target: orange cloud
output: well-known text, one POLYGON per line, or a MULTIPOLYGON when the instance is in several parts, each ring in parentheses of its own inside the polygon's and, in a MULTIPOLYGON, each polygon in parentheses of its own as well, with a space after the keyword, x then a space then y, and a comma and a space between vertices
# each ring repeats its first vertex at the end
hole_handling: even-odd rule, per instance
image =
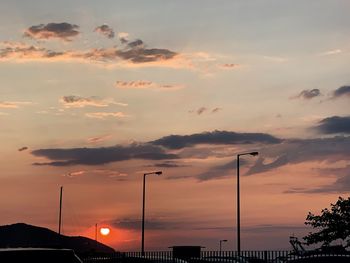
POLYGON ((22 105, 31 105, 32 103, 33 102, 28 102, 12 101, 2 101, 4 102, 0 102, 0 108, 16 109, 20 107, 22 105))
MULTIPOLYGON (((124 38, 123 47, 95 48, 88 50, 51 50, 47 48, 33 45, 26 44, 22 42, 10 42, 8 41, 0 42, 0 61, 9 61, 18 63, 35 61, 46 62, 60 62, 87 63, 105 67, 121 67, 125 68, 144 67, 163 67, 179 69, 183 69, 198 70, 206 73, 213 72, 213 67, 217 67, 217 62, 215 57, 203 52, 182 54, 167 49, 151 48, 146 48, 144 43, 140 40, 131 42, 124 38)), ((161 88, 170 88, 167 84, 161 88)), ((231 66, 227 63, 226 68, 231 66)), ((182 86, 177 87, 175 88, 181 88, 182 86)))
POLYGON ((86 98, 78 96, 71 95, 69 96, 63 96, 60 100, 60 101, 64 106, 66 108, 81 108, 87 106, 102 107, 106 107, 110 105, 111 104, 113 104, 121 106, 127 106, 127 104, 118 102, 114 102, 114 100, 112 99, 100 99, 96 97, 90 97, 86 98))
POLYGON ((86 113, 85 116, 90 118, 105 119, 109 117, 118 118, 123 118, 127 116, 122 112, 96 112, 92 113, 86 113))
POLYGON ((179 89, 184 87, 181 85, 161 84, 156 83, 151 81, 137 80, 139 81, 116 81, 115 86, 116 88, 127 89, 153 89, 170 90, 179 89))
POLYGON ((0 44, 4 47, 0 49, 0 61, 5 61, 24 62, 33 61, 56 62, 60 61, 86 63, 94 63, 99 64, 104 63, 105 66, 119 66, 123 67, 142 66, 154 66, 177 67, 183 67, 177 53, 166 49, 153 48, 149 49, 142 47, 129 47, 122 49, 118 49, 117 47, 105 48, 96 48, 85 51, 55 51, 42 47, 13 42, 2 42, 0 44))
POLYGON ((111 135, 104 135, 102 136, 91 137, 86 140, 90 143, 97 143, 105 141, 109 139, 110 137, 111 139, 111 135))

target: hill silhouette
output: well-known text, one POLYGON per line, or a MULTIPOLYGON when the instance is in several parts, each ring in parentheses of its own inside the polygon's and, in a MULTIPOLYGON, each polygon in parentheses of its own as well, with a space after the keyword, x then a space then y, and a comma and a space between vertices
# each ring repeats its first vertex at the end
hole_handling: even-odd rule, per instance
POLYGON ((115 253, 114 249, 92 239, 80 236, 64 236, 46 228, 31 225, 23 223, 16 223, 16 224, 0 226, 0 248, 30 247, 55 248, 65 248, 74 249, 75 252, 80 255, 101 254, 106 254, 115 253))

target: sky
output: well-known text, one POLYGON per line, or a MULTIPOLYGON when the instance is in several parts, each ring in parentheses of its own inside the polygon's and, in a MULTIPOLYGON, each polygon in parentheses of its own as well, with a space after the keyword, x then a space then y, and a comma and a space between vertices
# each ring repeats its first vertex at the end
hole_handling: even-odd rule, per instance
POLYGON ((98 240, 120 251, 139 251, 141 239, 142 179, 145 172, 163 171, 161 176, 150 175, 146 176, 146 215, 145 250, 166 250, 175 245, 201 245, 207 250, 217 250, 221 239, 227 239, 222 248, 233 251, 236 247, 236 155, 258 150, 259 156, 244 155, 240 158, 241 246, 243 250, 290 249, 289 236, 294 235, 301 238, 313 230, 303 224, 308 212, 318 213, 342 196, 349 196, 350 182, 350 33, 349 0, 290 1, 272 0, 209 0, 147 1, 37 0, 33 1, 1 0, 0 5, 0 119, 1 160, 0 225, 22 222, 58 230, 59 192, 63 185, 62 233, 66 235, 81 235, 94 238, 95 225, 112 228, 109 236, 98 236, 98 240))

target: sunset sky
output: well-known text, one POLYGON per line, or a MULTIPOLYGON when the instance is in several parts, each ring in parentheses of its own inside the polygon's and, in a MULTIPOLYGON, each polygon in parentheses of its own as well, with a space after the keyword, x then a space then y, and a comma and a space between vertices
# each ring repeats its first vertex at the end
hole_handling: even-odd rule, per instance
POLYGON ((348 196, 350 188, 350 1, 346 0, 264 0, 151 0, 147 1, 91 0, 36 0, 32 1, 0 0, 0 122, 1 158, 0 225, 22 222, 58 230, 59 189, 63 185, 63 234, 93 237, 95 224, 111 228, 111 234, 98 240, 120 251, 139 251, 140 245, 143 173, 161 170, 162 176, 148 175, 147 180, 146 225, 146 250, 165 250, 174 245, 202 245, 208 250, 218 249, 220 239, 227 239, 223 249, 232 250, 236 248, 236 154, 249 151, 258 151, 260 156, 245 156, 241 158, 241 207, 242 249, 290 249, 289 236, 293 234, 301 238, 311 230, 303 224, 308 212, 318 213, 341 196, 348 196))

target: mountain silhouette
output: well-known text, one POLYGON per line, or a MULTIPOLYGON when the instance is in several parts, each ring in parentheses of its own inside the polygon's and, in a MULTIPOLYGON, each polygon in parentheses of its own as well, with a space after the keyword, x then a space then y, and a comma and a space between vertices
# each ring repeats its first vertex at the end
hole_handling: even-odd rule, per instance
POLYGON ((30 247, 53 248, 64 248, 73 249, 78 255, 105 254, 115 253, 114 249, 92 239, 80 236, 64 236, 46 228, 31 225, 23 223, 17 223, 15 224, 0 226, 0 248, 30 247))

